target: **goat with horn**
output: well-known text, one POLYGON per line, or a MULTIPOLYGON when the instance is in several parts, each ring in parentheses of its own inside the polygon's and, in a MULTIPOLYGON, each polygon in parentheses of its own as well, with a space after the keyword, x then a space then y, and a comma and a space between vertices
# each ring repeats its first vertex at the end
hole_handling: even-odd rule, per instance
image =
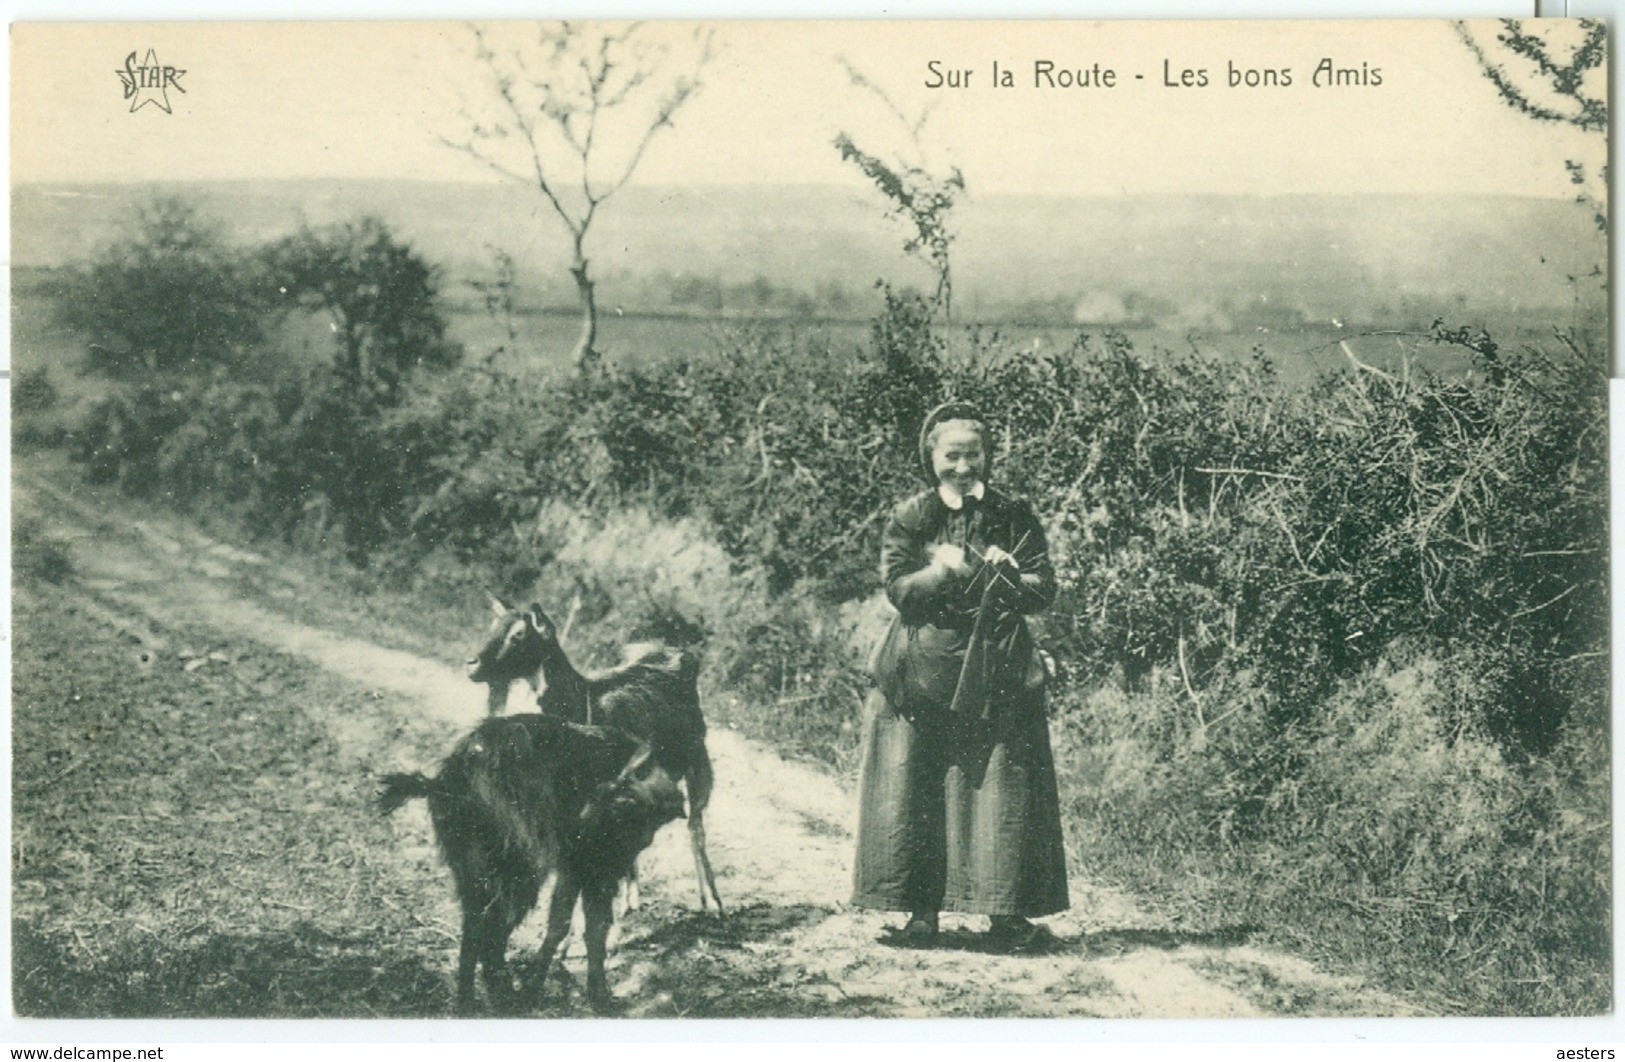
POLYGON ((558 630, 537 603, 521 611, 491 595, 494 618, 482 647, 467 663, 470 679, 488 685, 488 712, 501 713, 512 682, 525 680, 537 693, 539 711, 575 723, 617 727, 648 743, 655 762, 685 786, 688 803, 688 826, 702 910, 714 899, 720 918, 724 912, 706 847, 704 817, 713 790, 714 775, 705 740, 706 726, 698 696, 698 659, 691 653, 655 643, 637 643, 626 647, 621 664, 604 671, 585 674, 576 669, 562 647, 558 630))

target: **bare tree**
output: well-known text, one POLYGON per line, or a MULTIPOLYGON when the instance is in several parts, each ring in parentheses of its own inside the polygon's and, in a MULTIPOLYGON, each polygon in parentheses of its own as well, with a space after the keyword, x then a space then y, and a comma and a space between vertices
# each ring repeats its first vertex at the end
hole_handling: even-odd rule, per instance
MULTIPOLYGON (((1502 19, 1492 42, 1484 43, 1474 35, 1471 24, 1459 21, 1454 24, 1458 35, 1476 58, 1482 71, 1508 106, 1534 120, 1568 126, 1584 133, 1606 134, 1608 126, 1606 47, 1606 24, 1597 20, 1553 20, 1530 23, 1517 19, 1502 19)), ((1599 230, 1607 229, 1605 190, 1607 177, 1606 165, 1597 173, 1588 173, 1584 162, 1572 159, 1565 162, 1571 182, 1580 189, 1575 200, 1592 211, 1599 230)))
POLYGON ((480 119, 464 110, 471 127, 468 138, 441 140, 510 179, 534 186, 568 230, 572 255, 570 269, 581 304, 582 326, 571 357, 579 368, 597 358, 597 306, 586 241, 600 207, 631 180, 657 132, 673 125, 674 116, 700 90, 700 73, 712 55, 713 30, 701 26, 693 30, 681 56, 670 40, 652 36, 643 22, 588 28, 562 22, 542 25, 530 39, 509 45, 506 31, 473 26, 477 60, 484 69, 493 98, 491 115, 480 119))
POLYGON ((840 61, 853 84, 878 100, 903 133, 902 147, 883 155, 863 150, 844 130, 833 141, 842 158, 855 164, 891 203, 887 215, 902 220, 912 230, 904 245, 904 252, 924 260, 937 276, 933 302, 946 318, 951 318, 952 282, 949 253, 954 236, 949 226, 949 214, 966 185, 960 169, 950 165, 945 172, 933 173, 928 167, 922 134, 932 107, 923 107, 915 118, 907 115, 883 89, 842 56, 840 61))

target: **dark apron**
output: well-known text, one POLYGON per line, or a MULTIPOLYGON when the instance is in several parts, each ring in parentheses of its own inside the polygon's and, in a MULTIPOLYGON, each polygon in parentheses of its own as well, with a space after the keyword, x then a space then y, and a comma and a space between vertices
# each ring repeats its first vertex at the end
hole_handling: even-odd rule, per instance
POLYGON ((1025 620, 1020 614, 999 610, 991 600, 991 588, 985 593, 970 632, 928 623, 908 624, 901 615, 895 616, 871 661, 871 669, 878 686, 895 712, 912 721, 946 712, 957 718, 991 720, 998 706, 1015 693, 1041 690, 1046 674, 1025 620))

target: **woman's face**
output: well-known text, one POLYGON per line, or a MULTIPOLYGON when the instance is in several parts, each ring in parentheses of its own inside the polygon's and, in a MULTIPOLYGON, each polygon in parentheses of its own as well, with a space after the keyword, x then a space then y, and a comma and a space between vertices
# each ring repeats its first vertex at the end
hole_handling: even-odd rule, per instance
POLYGON ((937 430, 932 448, 932 469, 939 481, 962 495, 966 494, 983 478, 987 464, 984 444, 980 432, 968 424, 947 422, 937 430))

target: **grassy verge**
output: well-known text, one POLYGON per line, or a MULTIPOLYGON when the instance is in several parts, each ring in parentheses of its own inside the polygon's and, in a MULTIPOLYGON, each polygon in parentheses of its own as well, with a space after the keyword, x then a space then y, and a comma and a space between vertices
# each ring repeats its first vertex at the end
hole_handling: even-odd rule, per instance
POLYGON ((1211 932, 1244 932, 1422 1003, 1431 1012, 1468 1015, 1596 1015, 1608 1012, 1612 998, 1608 771, 1606 746, 1595 740, 1605 708, 1580 713, 1550 756, 1514 761, 1470 729, 1450 726, 1452 670, 1426 657, 1384 667, 1341 684, 1314 721, 1278 733, 1265 729, 1241 692, 1206 705, 1208 725, 1198 724, 1187 693, 1171 683, 1137 695, 1108 689, 1060 699, 1056 724, 1065 820, 1075 854, 1090 873, 1135 891, 1180 925, 1211 932), (1295 765, 1290 784, 1265 787, 1255 781, 1281 759, 1295 765))
POLYGON ((108 623, 107 610, 56 586, 28 580, 15 588, 13 723, 13 1006, 30 1017, 322 1017, 421 1016, 425 1001, 444 999, 443 972, 457 922, 431 850, 402 860, 368 804, 368 749, 405 746, 430 763, 441 742, 437 736, 401 732, 375 696, 346 688, 290 658, 245 643, 219 649, 218 635, 205 630, 165 629, 140 640, 108 623), (338 714, 356 734, 390 727, 391 741, 342 741, 303 709, 305 704, 338 714))

